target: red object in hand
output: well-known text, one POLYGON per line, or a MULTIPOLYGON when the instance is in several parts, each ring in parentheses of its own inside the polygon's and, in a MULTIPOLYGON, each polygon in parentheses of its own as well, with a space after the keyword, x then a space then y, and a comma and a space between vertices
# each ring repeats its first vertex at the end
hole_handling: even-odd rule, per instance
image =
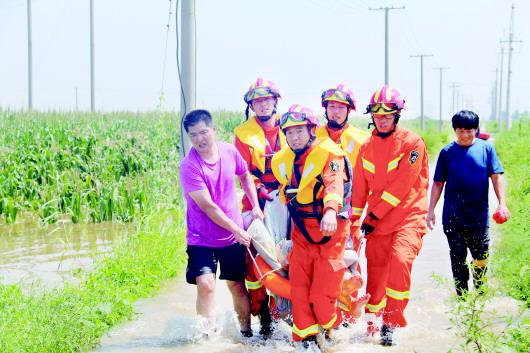
POLYGON ((486 132, 482 132, 482 131, 476 136, 479 138, 483 140, 487 140, 491 137, 490 133, 486 132))
POLYGON ((506 222, 509 218, 507 214, 505 212, 498 210, 496 210, 493 215, 492 217, 494 221, 498 224, 502 224, 506 222))

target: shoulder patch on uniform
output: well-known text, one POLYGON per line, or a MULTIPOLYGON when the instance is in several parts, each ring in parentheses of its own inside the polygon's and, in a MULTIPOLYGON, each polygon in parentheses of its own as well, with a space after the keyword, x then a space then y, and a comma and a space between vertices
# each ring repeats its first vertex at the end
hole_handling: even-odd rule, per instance
POLYGON ((415 164, 419 156, 419 152, 415 150, 411 151, 408 160, 410 165, 411 163, 411 165, 415 164))
POLYGON ((338 163, 333 161, 331 161, 329 166, 330 166, 331 171, 336 172, 338 172, 340 168, 338 163))

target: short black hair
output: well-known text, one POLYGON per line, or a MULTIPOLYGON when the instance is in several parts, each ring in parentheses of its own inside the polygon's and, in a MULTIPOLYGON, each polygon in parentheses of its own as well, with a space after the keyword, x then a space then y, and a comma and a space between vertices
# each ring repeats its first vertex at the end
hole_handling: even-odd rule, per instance
POLYGON ((455 114, 452 118, 452 125, 453 129, 461 128, 466 129, 479 129, 479 116, 475 113, 471 111, 466 110, 462 110, 455 114))
POLYGON ((185 115, 184 119, 183 120, 183 125, 186 132, 189 132, 189 127, 193 126, 201 122, 202 121, 208 126, 213 126, 213 122, 211 114, 206 110, 201 109, 197 109, 192 111, 185 115))

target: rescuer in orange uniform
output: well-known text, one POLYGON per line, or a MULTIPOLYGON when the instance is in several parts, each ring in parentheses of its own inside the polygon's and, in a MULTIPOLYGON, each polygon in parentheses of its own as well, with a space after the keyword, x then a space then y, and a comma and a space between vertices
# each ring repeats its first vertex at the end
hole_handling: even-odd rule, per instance
POLYGON ((345 269, 343 255, 350 224, 348 217, 340 218, 344 194, 344 183, 347 178, 344 161, 345 154, 331 139, 316 139, 315 132, 317 121, 310 109, 294 105, 281 118, 280 127, 284 131, 289 147, 283 149, 273 157, 272 167, 274 174, 281 185, 280 196, 287 203, 292 220, 291 235, 293 247, 289 260, 289 275, 291 286, 293 325, 292 332, 294 341, 303 341, 304 346, 308 346, 311 341, 316 342, 316 336, 321 329, 325 330, 339 326, 340 322, 337 317, 337 302, 345 269))
MULTIPOLYGON (((425 144, 419 136, 397 125, 405 102, 398 91, 387 86, 384 86, 373 94, 366 112, 371 114, 372 123, 375 127, 370 138, 361 147, 355 168, 352 199, 352 213, 357 219, 361 216, 366 203, 368 204, 367 215, 362 222, 361 229, 367 240, 366 247, 367 269, 367 291, 371 296, 364 311, 382 316, 383 323, 381 327, 381 345, 393 345, 393 329, 406 326, 404 311, 410 297, 411 268, 414 260, 418 254, 422 245, 422 238, 426 231, 428 176, 428 161, 425 144)), ((370 320, 367 332, 372 334, 378 330, 370 320)))
MULTIPOLYGON (((325 114, 327 121, 326 125, 317 128, 316 132, 317 138, 328 137, 341 147, 346 154, 353 168, 354 168, 360 148, 364 141, 368 139, 369 135, 368 133, 349 124, 348 119, 350 111, 355 111, 356 107, 353 92, 342 84, 338 84, 336 88, 331 88, 323 92, 321 98, 321 103, 325 110, 325 114)), ((360 225, 360 219, 352 223, 350 233, 353 243, 353 248, 356 252, 360 251, 361 242, 360 225)))
MULTIPOLYGON (((278 189, 279 185, 271 170, 271 159, 274 154, 286 145, 285 138, 279 127, 279 117, 276 113, 277 102, 281 95, 274 82, 259 78, 250 86, 243 99, 247 105, 246 112, 246 121, 235 129, 235 146, 247 163, 250 172, 254 179, 260 205, 262 210, 266 201, 273 200, 269 194, 273 190, 278 189), (255 114, 249 117, 249 110, 252 110, 255 114)), ((271 334, 272 330, 268 295, 260 280, 254 276, 253 271, 249 270, 245 281, 251 300, 251 311, 253 315, 258 315, 261 327, 260 334, 267 336, 271 334)), ((247 197, 243 194, 243 218, 246 219, 245 214, 250 214, 252 206, 247 197)), ((248 261, 248 267, 252 266, 252 262, 248 261)))

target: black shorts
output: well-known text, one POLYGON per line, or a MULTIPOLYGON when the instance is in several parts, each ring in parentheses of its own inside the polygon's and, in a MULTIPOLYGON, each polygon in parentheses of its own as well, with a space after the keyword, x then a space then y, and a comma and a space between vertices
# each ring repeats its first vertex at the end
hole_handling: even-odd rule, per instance
POLYGON ((192 245, 188 246, 186 251, 188 256, 188 262, 186 272, 186 282, 192 284, 196 284, 196 277, 206 274, 211 273, 215 275, 217 271, 217 264, 220 263, 220 272, 219 279, 223 280, 238 281, 243 281, 246 276, 246 251, 244 246, 238 243, 229 246, 216 248, 192 245))

